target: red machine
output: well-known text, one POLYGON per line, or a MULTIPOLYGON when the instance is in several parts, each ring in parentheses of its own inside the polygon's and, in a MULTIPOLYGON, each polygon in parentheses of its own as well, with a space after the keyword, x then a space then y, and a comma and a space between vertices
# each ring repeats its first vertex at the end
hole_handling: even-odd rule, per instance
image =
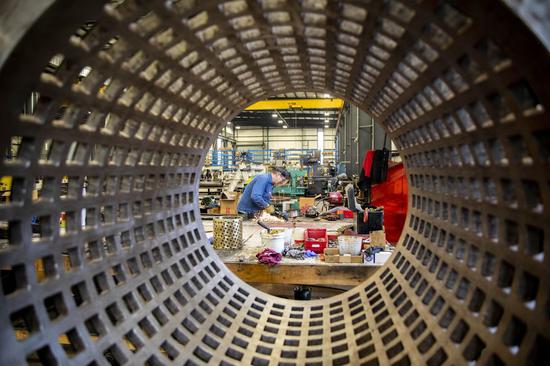
POLYGON ((333 205, 342 205, 343 201, 343 196, 341 192, 329 192, 328 195, 328 202, 333 205))
POLYGON ((408 201, 408 189, 407 180, 403 163, 399 163, 389 168, 386 182, 378 184, 372 186, 371 197, 371 205, 379 207, 384 206, 384 224, 387 240, 392 243, 397 243, 400 237, 406 218, 408 201))

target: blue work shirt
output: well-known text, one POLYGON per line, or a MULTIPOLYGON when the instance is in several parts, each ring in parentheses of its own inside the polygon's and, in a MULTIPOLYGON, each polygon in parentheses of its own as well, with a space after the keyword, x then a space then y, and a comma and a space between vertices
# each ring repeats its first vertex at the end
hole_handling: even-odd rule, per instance
POLYGON ((269 206, 273 189, 272 178, 272 173, 265 173, 256 176, 246 187, 238 203, 237 209, 239 212, 250 213, 254 213, 263 209, 269 206))

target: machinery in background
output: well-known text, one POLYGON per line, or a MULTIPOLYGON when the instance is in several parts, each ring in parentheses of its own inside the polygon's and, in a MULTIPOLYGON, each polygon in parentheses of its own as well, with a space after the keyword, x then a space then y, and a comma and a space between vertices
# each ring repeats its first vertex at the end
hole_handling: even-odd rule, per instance
POLYGON ((342 193, 338 191, 333 191, 335 192, 330 192, 329 191, 327 200, 330 205, 339 206, 341 206, 343 203, 343 197, 342 193))
POLYGON ((275 166, 286 166, 286 156, 284 149, 283 150, 277 151, 273 151, 273 161, 275 166))
POLYGON ((328 190, 328 180, 331 179, 327 176, 312 176, 308 177, 308 183, 307 188, 306 195, 311 196, 321 195, 326 193, 328 190))
POLYGON ((223 190, 223 182, 220 180, 205 181, 201 180, 199 184, 199 197, 201 197, 213 195, 220 195, 223 190))
POLYGON ((282 186, 274 187, 273 192, 275 194, 287 195, 291 197, 299 196, 303 196, 306 192, 307 174, 307 170, 298 168, 288 168, 291 178, 288 185, 282 186))
POLYGON ((306 154, 300 156, 300 165, 308 170, 308 176, 316 176, 318 172, 317 171, 321 160, 320 157, 320 152, 319 150, 315 150, 314 152, 306 154))
POLYGON ((271 166, 285 166, 290 174, 289 184, 273 188, 273 204, 281 211, 292 217, 303 215, 307 217, 317 217, 325 214, 329 210, 343 205, 343 187, 349 180, 345 173, 336 177, 336 166, 333 161, 327 159, 324 165, 320 165, 321 152, 317 151, 300 155, 300 165, 288 166, 286 161, 281 159, 285 158, 284 151, 274 151, 272 165, 255 164, 245 160, 241 154, 239 164, 233 169, 226 169, 222 170, 212 166, 204 167, 199 187, 202 214, 222 214, 224 199, 220 198, 223 194, 242 191, 254 176, 270 170, 271 166), (308 198, 317 197, 317 205, 313 205, 309 210, 302 210, 297 199, 303 197, 308 198))

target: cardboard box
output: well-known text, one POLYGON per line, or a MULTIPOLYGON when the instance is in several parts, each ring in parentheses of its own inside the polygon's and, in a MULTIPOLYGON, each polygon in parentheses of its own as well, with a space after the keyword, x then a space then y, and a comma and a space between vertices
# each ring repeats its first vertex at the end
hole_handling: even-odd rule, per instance
POLYGON ((378 231, 374 231, 370 232, 370 245, 373 246, 380 246, 384 247, 386 244, 386 238, 385 233, 382 229, 378 231))
POLYGON ((299 208, 301 212, 304 212, 308 207, 313 206, 314 206, 315 200, 315 198, 313 197, 300 197, 299 200, 299 208))
POLYGON ((340 263, 351 263, 351 260, 352 256, 348 254, 346 254, 341 256, 340 257, 340 263))
POLYGON ((361 255, 357 255, 359 256, 351 256, 351 263, 363 263, 363 256, 361 255))
POLYGON ((328 263, 339 263, 340 257, 339 255, 325 255, 325 262, 328 263))
POLYGON ((207 211, 208 214, 219 214, 220 212, 220 208, 218 207, 214 207, 216 208, 209 208, 207 211))
POLYGON ((337 248, 325 248, 324 251, 325 255, 339 255, 339 249, 337 248))
POLYGON ((239 192, 222 192, 220 200, 220 214, 225 215, 238 215, 237 206, 240 196, 239 192))

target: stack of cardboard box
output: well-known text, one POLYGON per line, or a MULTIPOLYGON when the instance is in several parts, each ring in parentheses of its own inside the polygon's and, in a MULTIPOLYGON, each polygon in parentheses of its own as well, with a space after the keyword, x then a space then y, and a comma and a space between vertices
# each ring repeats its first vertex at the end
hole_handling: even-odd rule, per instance
POLYGON ((223 215, 238 215, 237 206, 240 197, 240 193, 236 192, 222 192, 220 203, 220 209, 219 213, 223 215))
POLYGON ((383 230, 377 230, 379 231, 374 231, 370 232, 369 237, 370 235, 370 246, 379 246, 384 247, 386 244, 386 238, 385 231, 383 230))
POLYGON ((347 254, 345 255, 339 255, 339 248, 325 248, 324 251, 325 263, 363 263, 363 255, 358 255, 356 256, 347 254))
MULTIPOLYGON (((363 263, 363 255, 348 255, 339 255, 339 248, 324 248, 324 259, 326 263, 363 263)), ((386 236, 384 230, 370 232, 370 244, 363 244, 363 249, 373 246, 385 247, 386 243, 386 236)))

